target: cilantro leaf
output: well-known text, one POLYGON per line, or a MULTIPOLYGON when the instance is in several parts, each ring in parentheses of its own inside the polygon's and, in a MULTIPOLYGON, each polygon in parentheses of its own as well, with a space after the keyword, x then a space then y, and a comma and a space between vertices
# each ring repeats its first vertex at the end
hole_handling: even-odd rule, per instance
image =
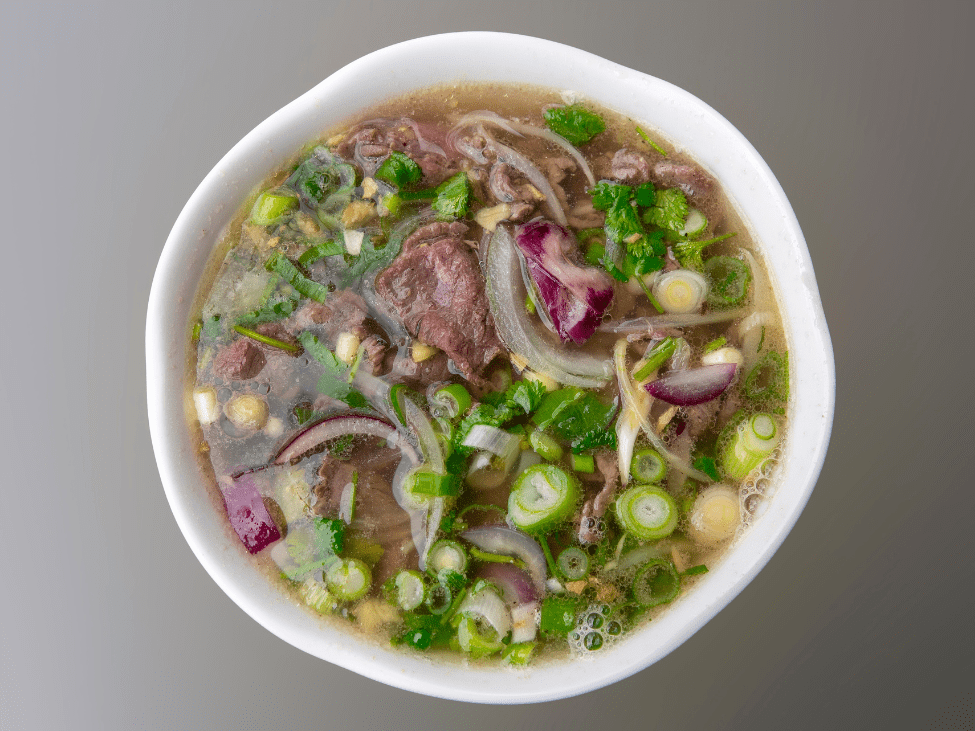
POLYGON ((682 230, 685 224, 689 209, 685 194, 679 188, 670 188, 657 191, 655 205, 646 212, 644 218, 646 222, 661 228, 677 232, 682 230))
POLYGON ((605 123, 600 116, 587 110, 579 105, 567 105, 569 106, 553 107, 545 110, 544 115, 545 122, 550 129, 563 137, 573 144, 578 145, 588 142, 597 134, 605 130, 605 123))
POLYGON ((697 470, 707 475, 715 482, 721 481, 718 473, 715 459, 707 456, 702 455, 693 462, 693 467, 697 470))
POLYGON ((436 196, 432 206, 437 212, 437 218, 441 220, 452 220, 466 215, 469 211, 471 188, 466 172, 460 172, 439 185, 435 190, 436 196))
POLYGON ((617 204, 628 202, 632 194, 632 188, 629 186, 617 184, 606 181, 600 181, 590 192, 592 199, 593 206, 596 210, 603 211, 609 211, 617 204))
POLYGON ((530 414, 539 408, 546 394, 546 390, 544 385, 536 381, 523 381, 515 381, 507 390, 506 395, 506 399, 507 403, 518 406, 523 410, 525 414, 530 414))
POLYGON ((613 450, 617 449, 618 444, 616 431, 604 427, 598 427, 572 440, 570 444, 573 454, 580 454, 586 451, 596 449, 602 447, 607 447, 613 450))
POLYGON ((540 429, 550 429, 560 438, 571 443, 575 440, 580 440, 580 444, 597 441, 601 438, 596 432, 606 431, 616 414, 616 405, 606 405, 593 393, 574 387, 569 387, 548 393, 532 419, 540 429))
POLYGON ((340 360, 310 331, 304 331, 298 335, 298 339, 305 351, 326 368, 316 385, 319 392, 330 397, 343 401, 353 408, 359 408, 367 405, 367 401, 362 394, 352 388, 348 382, 348 366, 340 360))
POLYGON ((423 175, 422 170, 416 162, 402 152, 392 151, 380 166, 375 173, 376 178, 397 186, 399 188, 409 188, 419 183, 423 175))

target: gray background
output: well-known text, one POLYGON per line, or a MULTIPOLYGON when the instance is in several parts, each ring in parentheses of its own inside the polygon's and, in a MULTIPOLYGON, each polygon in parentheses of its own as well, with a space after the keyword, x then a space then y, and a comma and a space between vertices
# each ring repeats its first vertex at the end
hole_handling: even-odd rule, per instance
POLYGON ((625 723, 627 728, 973 728, 973 643, 972 314, 973 12, 963 3, 557 2, 435 2, 279 3, 99 2, 58 5, 5 2, 0 13, 3 269, 0 285, 0 455, 3 459, 0 729, 110 728, 549 729, 625 723), (433 700, 383 686, 307 656, 266 632, 225 597, 192 556, 169 511, 153 461, 146 420, 143 333, 149 285, 165 237, 186 199, 218 159, 259 121, 362 53, 419 35, 468 29, 505 30, 559 40, 670 81, 703 98, 736 125, 763 155, 789 195, 809 243, 836 352, 837 406, 831 446, 818 486, 798 524, 766 569, 728 608, 664 661, 612 687, 562 702, 506 709, 433 700))

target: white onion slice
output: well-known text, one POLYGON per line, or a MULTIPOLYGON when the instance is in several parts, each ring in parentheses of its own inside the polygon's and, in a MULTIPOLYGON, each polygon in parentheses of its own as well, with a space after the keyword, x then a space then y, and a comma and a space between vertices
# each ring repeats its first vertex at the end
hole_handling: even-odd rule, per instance
POLYGON ((747 311, 743 309, 735 309, 701 314, 670 314, 650 316, 623 321, 607 323, 599 327, 600 331, 622 334, 634 334, 669 328, 681 328, 718 323, 733 320, 745 315, 747 311))
POLYGON ((498 638, 504 638, 512 628, 512 618, 507 606, 495 590, 491 588, 484 588, 467 596, 461 603, 457 613, 463 616, 482 619, 492 626, 498 634, 498 638))

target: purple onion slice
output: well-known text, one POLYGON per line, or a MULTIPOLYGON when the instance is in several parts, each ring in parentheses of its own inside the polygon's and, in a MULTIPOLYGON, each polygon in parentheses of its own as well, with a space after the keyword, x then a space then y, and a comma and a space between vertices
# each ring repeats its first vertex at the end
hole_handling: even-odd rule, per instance
POLYGON ((592 336, 613 299, 613 281, 606 272, 595 268, 578 266, 567 258, 567 253, 577 249, 577 244, 568 230, 550 221, 538 220, 519 227, 515 236, 516 243, 525 257, 528 270, 556 330, 563 342, 573 341, 580 345, 592 336))
POLYGON ((645 388, 652 396, 673 405, 688 406, 699 404, 712 400, 724 392, 734 380, 738 365, 731 363, 722 363, 697 368, 673 371, 656 380, 646 384, 645 388))
POLYGON ((398 433, 396 429, 390 422, 377 416, 349 413, 340 413, 321 420, 301 431, 283 447, 274 460, 274 464, 280 465, 289 463, 315 450, 327 441, 348 434, 374 436, 389 439, 398 433))
POLYGON ((495 563, 482 563, 477 572, 477 576, 490 581, 497 585, 502 591, 502 597, 509 606, 536 601, 540 595, 534 584, 532 577, 526 571, 511 564, 495 563))
POLYGON ((257 487, 252 472, 238 477, 230 487, 225 490, 223 494, 228 517, 233 528, 244 545, 251 554, 257 553, 267 546, 281 538, 279 530, 268 512, 257 487))
POLYGON ((525 533, 508 527, 496 526, 470 528, 459 535, 480 549, 488 552, 519 557, 524 561, 535 587, 541 596, 545 593, 545 585, 547 565, 542 549, 536 541, 525 533))

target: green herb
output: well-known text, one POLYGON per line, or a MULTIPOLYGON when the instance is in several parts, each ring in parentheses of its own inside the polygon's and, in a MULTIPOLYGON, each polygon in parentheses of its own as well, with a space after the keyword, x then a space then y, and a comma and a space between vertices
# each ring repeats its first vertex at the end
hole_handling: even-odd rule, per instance
POLYGON ((629 202, 632 195, 633 189, 629 186, 620 184, 616 184, 606 181, 601 181, 594 186, 590 191, 593 207, 597 210, 607 212, 615 206, 629 202))
POLYGON ((305 351, 326 368, 319 380, 317 386, 318 391, 328 396, 344 401, 350 406, 357 408, 367 405, 366 399, 357 391, 352 388, 347 380, 348 367, 341 361, 312 333, 307 330, 299 334, 298 338, 305 351))
POLYGON ((666 152, 658 145, 652 140, 649 137, 639 126, 636 126, 636 131, 646 143, 650 146, 661 155, 666 157, 666 152))
POLYGON ((344 526, 341 520, 336 519, 316 518, 311 521, 310 529, 291 530, 285 540, 285 546, 292 565, 282 569, 289 578, 294 579, 313 571, 319 570, 334 562, 344 547, 344 526))
POLYGON ((297 354, 301 351, 298 346, 267 336, 239 325, 235 325, 233 329, 240 334, 269 346, 284 350, 293 354, 297 354))
POLYGON ((274 252, 265 263, 265 267, 268 271, 277 273, 283 278, 302 295, 321 303, 326 301, 328 294, 328 289, 323 285, 305 276, 292 261, 280 252, 274 252))
POLYGON ((656 200, 654 206, 650 208, 644 216, 644 221, 661 228, 677 232, 681 231, 685 224, 689 209, 685 194, 678 188, 662 189, 656 193, 656 200))
POLYGON ((571 440, 570 444, 573 454, 577 455, 583 452, 603 447, 608 447, 609 449, 616 450, 618 445, 616 432, 605 427, 598 427, 576 438, 571 440))
POLYGON ((343 286, 347 286, 360 280, 368 272, 374 269, 381 269, 387 267, 396 257, 399 253, 406 235, 406 231, 398 229, 390 235, 388 242, 378 248, 370 237, 365 237, 359 254, 352 265, 343 276, 343 286))
POLYGON ((539 429, 550 429, 560 438, 573 444, 573 451, 584 451, 587 447, 582 445, 598 440, 597 432, 606 430, 614 418, 616 410, 615 406, 604 404, 594 393, 574 387, 566 387, 546 394, 532 419, 539 429))
POLYGON ((693 467, 697 470, 704 473, 714 481, 718 482, 720 478, 717 468, 716 461, 714 458, 703 455, 694 460, 693 467))
POLYGON ((580 602, 578 598, 570 596, 550 594, 543 599, 540 616, 539 627, 541 632, 548 635, 565 636, 575 627, 576 615, 580 602))
POLYGON ((704 353, 706 354, 714 351, 719 349, 724 346, 727 342, 727 337, 721 336, 707 343, 704 348, 704 353))
POLYGON ((634 191, 633 198, 637 205, 645 208, 654 205, 656 195, 654 186, 650 181, 639 185, 634 191))
POLYGON ((745 380, 744 389, 745 395, 751 400, 756 401, 771 400, 783 402, 788 398, 789 380, 788 353, 783 354, 773 351, 768 351, 750 372, 745 380))
POLYGON ((682 577, 686 577, 704 574, 708 572, 707 565, 701 564, 689 568, 680 574, 682 577))
POLYGON ((663 314, 664 310, 662 306, 653 294, 652 290, 647 285, 642 276, 638 276, 636 279, 648 300, 658 313, 663 314))
POLYGON ((672 356, 676 349, 677 343, 676 339, 668 336, 654 346, 651 350, 645 357, 645 363, 634 375, 634 379, 638 381, 642 381, 649 377, 653 371, 660 367, 666 360, 672 356))
POLYGON ((209 338, 217 338, 222 334, 223 330, 220 321, 222 317, 218 314, 211 317, 204 321, 202 325, 202 331, 203 335, 209 338))
POLYGON ((466 215, 469 211, 471 188, 466 172, 460 172, 448 179, 436 188, 436 198, 431 206, 437 211, 437 218, 441 220, 452 220, 466 215))
POLYGON ((709 281, 708 303, 713 306, 724 307, 737 305, 745 299, 752 276, 749 266, 740 259, 728 256, 716 256, 708 259, 704 266, 704 272, 709 281))
POLYGON ((262 226, 270 226, 283 220, 286 215, 298 207, 298 199, 290 195, 283 195, 269 192, 265 192, 259 195, 251 211, 250 222, 262 226))
POLYGON ((319 243, 311 247, 299 256, 298 263, 303 266, 306 266, 325 257, 340 255, 345 253, 344 246, 339 242, 332 240, 328 240, 319 243))
POLYGON ((375 173, 375 177, 396 186, 402 189, 412 187, 422 179, 422 170, 418 164, 405 154, 397 151, 392 151, 380 166, 375 173))
POLYGON ((281 320, 290 316, 297 309, 298 298, 285 298, 266 302, 262 307, 241 316, 236 320, 236 325, 251 328, 257 325, 281 320))
POLYGON ((512 644, 505 648, 502 653, 502 662, 511 665, 523 666, 528 664, 536 646, 536 642, 531 641, 512 644))
POLYGON ((481 561, 493 563, 506 563, 514 565, 524 570, 527 567, 522 559, 513 556, 497 554, 484 551, 472 546, 468 551, 472 557, 481 561))
POLYGON ((673 249, 674 255, 683 267, 701 271, 704 266, 702 256, 703 249, 710 245, 730 238, 736 234, 732 232, 711 239, 699 241, 680 241, 674 244, 673 249))
POLYGON ((342 162, 323 147, 318 147, 303 161, 295 168, 284 184, 296 192, 304 204, 313 209, 317 209, 332 195, 336 193, 350 194, 356 182, 357 173, 354 167, 342 162))
POLYGON ((580 454, 572 453, 570 462, 571 466, 574 471, 586 473, 595 473, 595 465, 594 456, 591 454, 580 454))
POLYGON ((196 322, 193 326, 191 333, 191 338, 194 342, 199 340, 203 327, 203 322, 196 322))
POLYGON ((544 118, 547 126, 553 131, 562 136, 574 145, 578 145, 588 142, 596 135, 604 131, 605 123, 600 116, 587 110, 579 105, 570 105, 559 107, 553 107, 544 111, 544 118))

